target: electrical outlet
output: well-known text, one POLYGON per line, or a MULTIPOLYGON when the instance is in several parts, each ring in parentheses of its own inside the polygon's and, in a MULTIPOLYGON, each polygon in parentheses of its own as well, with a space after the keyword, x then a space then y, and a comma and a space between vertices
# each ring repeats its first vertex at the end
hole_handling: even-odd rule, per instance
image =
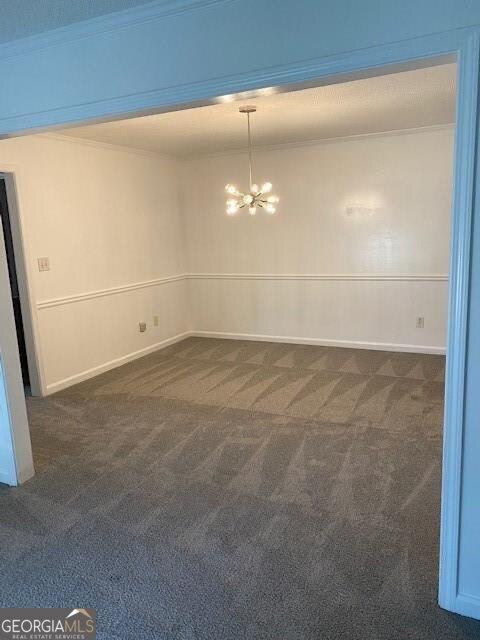
POLYGON ((49 259, 48 257, 42 257, 37 259, 38 265, 38 270, 41 272, 50 270, 50 266, 49 259))
POLYGON ((424 317, 417 317, 416 322, 416 328, 423 329, 424 327, 424 317))
POLYGON ((139 325, 139 331, 141 332, 145 332, 147 327, 146 322, 140 322, 139 325))
POLYGON ((160 326, 159 325, 159 319, 158 315, 154 315, 153 318, 153 325, 156 327, 160 326))

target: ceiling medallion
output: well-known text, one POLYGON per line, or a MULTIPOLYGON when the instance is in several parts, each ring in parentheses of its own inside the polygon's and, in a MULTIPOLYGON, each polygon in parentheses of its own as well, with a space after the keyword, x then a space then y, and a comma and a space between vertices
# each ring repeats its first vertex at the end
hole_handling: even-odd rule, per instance
POLYGON ((259 188, 258 184, 253 183, 252 174, 252 151, 250 121, 250 114, 256 112, 256 107, 252 106, 240 107, 239 112, 247 115, 248 143, 249 165, 249 182, 250 188, 248 193, 242 193, 232 184, 227 184, 225 188, 230 197, 226 202, 226 214, 233 216, 241 209, 248 206, 249 214, 255 215, 258 207, 263 209, 270 214, 274 214, 276 210, 275 205, 279 200, 278 196, 271 194, 272 187, 272 183, 267 181, 259 188))

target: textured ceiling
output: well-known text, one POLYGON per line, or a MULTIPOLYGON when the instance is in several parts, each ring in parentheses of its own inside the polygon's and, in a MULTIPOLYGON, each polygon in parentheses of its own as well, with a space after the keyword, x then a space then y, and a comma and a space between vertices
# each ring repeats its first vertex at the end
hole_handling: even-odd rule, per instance
POLYGON ((0 0, 0 43, 14 40, 99 16, 148 3, 149 0, 0 0))
POLYGON ((223 102, 215 105, 132 119, 71 129, 61 132, 67 135, 181 156, 239 149, 246 147, 246 117, 238 113, 238 104, 253 103, 259 109, 252 117, 252 130, 255 145, 270 145, 427 126, 454 122, 455 98, 455 64, 443 65, 293 92, 264 94, 253 99, 223 102))

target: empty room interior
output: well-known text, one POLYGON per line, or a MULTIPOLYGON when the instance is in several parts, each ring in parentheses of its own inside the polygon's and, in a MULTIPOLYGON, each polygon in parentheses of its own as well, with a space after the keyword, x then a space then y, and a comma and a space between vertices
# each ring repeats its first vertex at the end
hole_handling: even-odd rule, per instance
POLYGON ((401 638, 415 629, 418 638, 473 638, 478 625, 437 610, 440 481, 448 294, 456 66, 453 62, 284 92, 267 88, 253 94, 225 96, 204 106, 14 138, 0 142, 2 214, 36 475, 14 491, 0 484, 0 503, 12 516, 0 530, 13 540, 2 552, 2 581, 13 606, 59 606, 59 594, 72 593, 95 605, 110 638, 135 637, 139 622, 169 638, 241 638, 287 638, 342 637, 401 638), (122 603, 122 615, 108 606, 113 600, 122 603))

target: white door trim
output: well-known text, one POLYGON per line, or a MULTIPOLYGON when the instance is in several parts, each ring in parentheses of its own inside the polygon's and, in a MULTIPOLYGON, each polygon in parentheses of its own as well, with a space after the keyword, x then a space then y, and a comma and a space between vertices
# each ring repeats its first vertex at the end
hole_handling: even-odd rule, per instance
POLYGON ((32 396, 43 396, 46 389, 40 348, 38 312, 34 290, 32 271, 32 265, 27 262, 26 257, 32 255, 28 250, 27 241, 27 236, 24 231, 24 222, 21 215, 20 194, 21 185, 23 184, 21 167, 8 163, 0 162, 0 172, 5 180, 15 257, 15 261, 20 298, 30 380, 32 396))
POLYGON ((18 485, 33 476, 34 470, 22 377, 21 372, 14 318, 3 233, 0 233, 0 299, 2 303, 0 307, 0 448, 0 481, 10 485, 18 485))

